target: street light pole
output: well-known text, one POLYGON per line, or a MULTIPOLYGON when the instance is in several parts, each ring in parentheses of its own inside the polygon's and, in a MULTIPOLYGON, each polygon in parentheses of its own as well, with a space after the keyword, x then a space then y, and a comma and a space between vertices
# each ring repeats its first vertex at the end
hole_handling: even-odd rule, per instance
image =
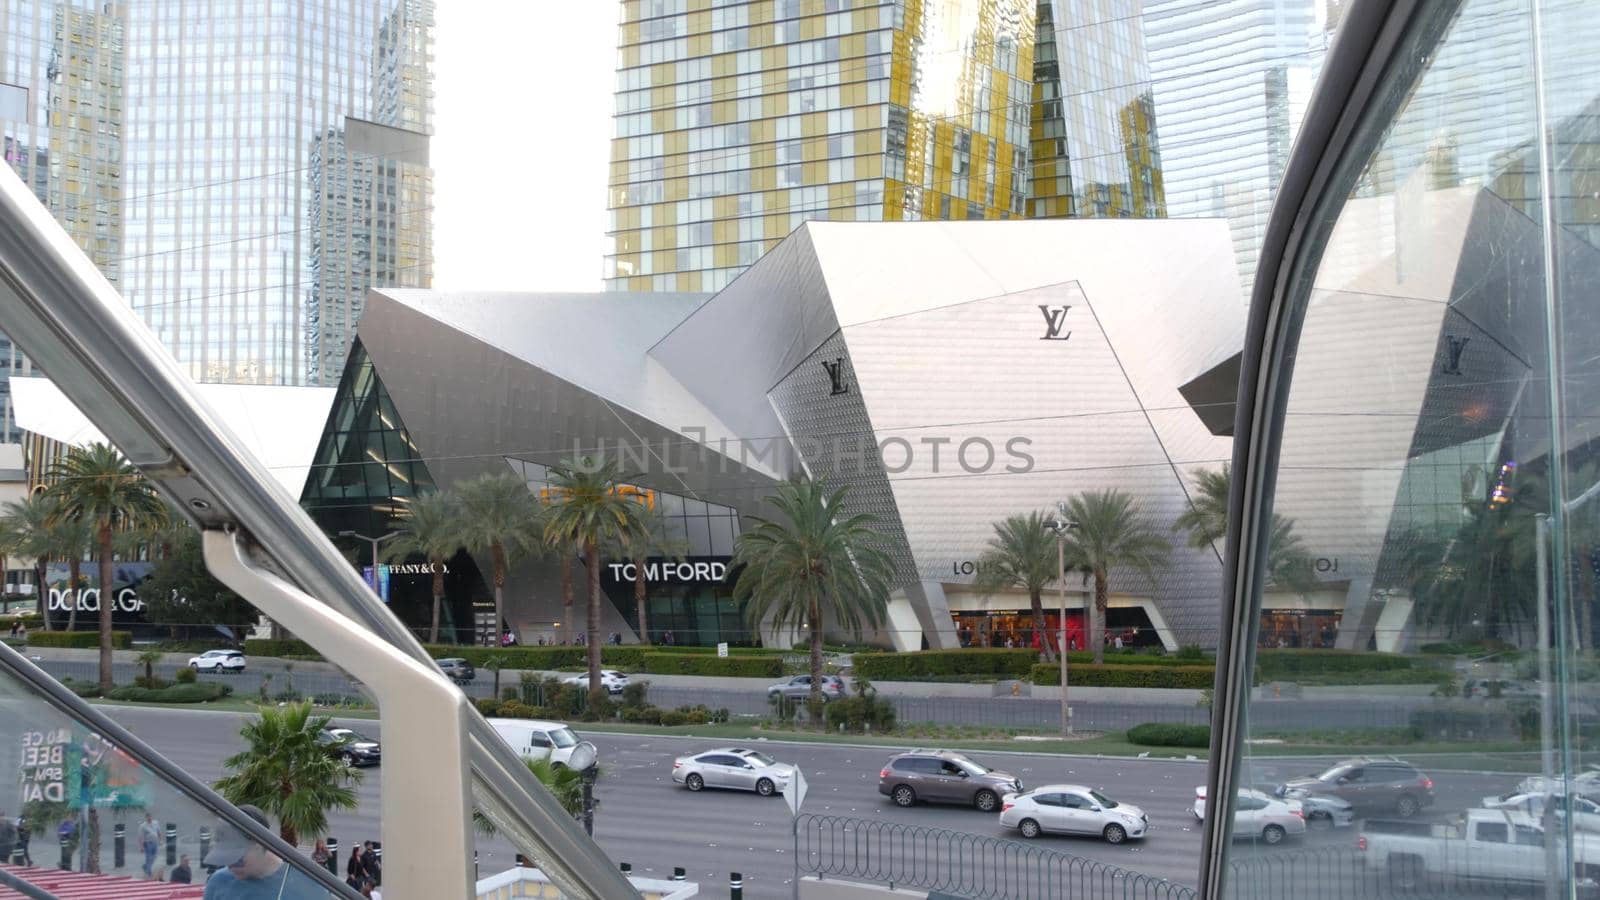
POLYGON ((337 533, 342 537, 350 537, 367 542, 371 545, 372 555, 372 586, 375 593, 378 593, 378 575, 380 562, 379 551, 379 545, 384 542, 401 536, 403 532, 393 531, 375 538, 350 530, 343 530, 337 533))
POLYGON ((1067 532, 1077 527, 1079 523, 1067 517, 1066 502, 1058 502, 1056 514, 1045 520, 1044 526, 1056 535, 1058 544, 1058 579, 1060 614, 1058 648, 1061 716, 1061 730, 1064 737, 1072 735, 1071 711, 1069 704, 1069 677, 1066 632, 1065 544, 1067 532))

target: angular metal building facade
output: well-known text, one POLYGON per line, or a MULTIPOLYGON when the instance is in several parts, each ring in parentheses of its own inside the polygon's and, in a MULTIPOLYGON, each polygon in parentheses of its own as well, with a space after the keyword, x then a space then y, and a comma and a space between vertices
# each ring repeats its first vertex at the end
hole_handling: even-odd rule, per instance
MULTIPOLYGON (((1152 527, 1166 533, 1189 504, 1194 472, 1224 465, 1231 439, 1214 434, 1179 389, 1233 357, 1242 338, 1243 312, 1226 224, 1215 220, 1063 220, 953 223, 807 223, 717 295, 606 294, 457 294, 412 290, 374 291, 367 301, 352 359, 382 386, 377 430, 358 425, 337 400, 304 500, 330 532, 348 528, 376 536, 401 525, 404 504, 390 500, 395 472, 445 488, 482 472, 518 471, 536 492, 547 467, 581 457, 615 459, 690 544, 686 560, 725 562, 741 518, 760 514, 775 482, 800 472, 850 485, 851 508, 878 516, 897 568, 888 624, 871 641, 904 649, 1026 639, 1008 630, 1006 615, 1029 606, 1026 594, 980 594, 971 583, 996 521, 1087 491, 1117 488, 1129 494, 1152 527)), ((1209 644, 1214 641, 1221 560, 1173 532, 1171 561, 1154 580, 1113 571, 1110 623, 1142 643, 1209 644)), ((653 638, 670 629, 678 643, 789 639, 740 624, 725 584, 707 584, 711 566, 670 566, 651 585, 653 638)), ((525 643, 573 635, 581 604, 563 608, 557 562, 528 558, 508 579, 507 619, 525 643)), ((607 571, 602 580, 610 599, 599 631, 634 636, 631 586, 607 571)), ((1068 580, 1069 623, 1088 593, 1075 575, 1068 580)))

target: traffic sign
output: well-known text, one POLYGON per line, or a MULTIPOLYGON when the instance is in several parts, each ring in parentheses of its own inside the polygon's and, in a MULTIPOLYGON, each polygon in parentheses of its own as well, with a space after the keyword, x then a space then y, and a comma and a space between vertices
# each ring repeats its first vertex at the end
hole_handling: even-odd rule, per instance
POLYGON ((800 769, 796 768, 792 776, 782 792, 783 796, 792 816, 798 816, 800 808, 803 804, 807 790, 807 783, 800 769))

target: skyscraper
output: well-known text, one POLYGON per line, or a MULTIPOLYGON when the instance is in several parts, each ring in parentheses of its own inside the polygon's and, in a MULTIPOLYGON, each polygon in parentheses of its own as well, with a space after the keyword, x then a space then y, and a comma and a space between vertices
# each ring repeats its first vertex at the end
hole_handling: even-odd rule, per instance
POLYGON ((1191 0, 1145 0, 1142 19, 1160 141, 1167 213, 1175 217, 1226 217, 1232 230, 1241 277, 1250 285, 1271 202, 1282 174, 1298 123, 1291 97, 1314 77, 1317 55, 1311 50, 1317 12, 1313 0, 1217 0, 1200 4, 1191 0))
POLYGON ((431 282, 431 181, 427 153, 431 119, 432 0, 299 0, 267 6, 223 0, 143 0, 128 7, 128 96, 138 98, 126 126, 123 293, 196 380, 296 384, 336 379, 367 287, 428 286, 431 282))
POLYGON ((606 283, 610 289, 708 291, 720 289, 807 218, 854 221, 1023 217, 1026 208, 1036 0, 947 0, 938 4, 895 0, 739 0, 691 13, 682 0, 623 0, 610 182, 606 283))
POLYGON ((1032 187, 1027 209, 1030 218, 1077 217, 1165 217, 1166 203, 1153 100, 1140 16, 1142 0, 1038 0, 1034 67, 1032 141, 1032 187))
MULTIPOLYGON (((124 237, 121 173, 125 119, 125 21, 119 5, 101 0, 0 0, 0 128, 6 161, 34 191, 112 283, 119 283, 124 237)), ((32 364, 5 338, 0 335, 0 444, 19 441, 12 414, 9 386, 10 374, 31 374, 32 364)))

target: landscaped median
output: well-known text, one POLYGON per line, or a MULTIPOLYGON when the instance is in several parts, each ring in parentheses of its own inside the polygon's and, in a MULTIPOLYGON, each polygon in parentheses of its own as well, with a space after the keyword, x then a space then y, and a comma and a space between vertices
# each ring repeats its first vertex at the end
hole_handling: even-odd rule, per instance
MULTIPOLYGON (((732 648, 726 657, 717 656, 714 648, 688 648, 628 645, 609 645, 601 647, 602 665, 635 673, 765 678, 781 677, 784 673, 783 654, 760 648, 732 648)), ((504 670, 542 671, 581 668, 587 665, 587 648, 583 646, 523 646, 500 648, 448 645, 423 645, 434 659, 453 658, 464 659, 476 668, 498 668, 504 670)), ((323 659, 309 645, 297 640, 246 640, 244 650, 247 656, 315 660, 323 659)))

